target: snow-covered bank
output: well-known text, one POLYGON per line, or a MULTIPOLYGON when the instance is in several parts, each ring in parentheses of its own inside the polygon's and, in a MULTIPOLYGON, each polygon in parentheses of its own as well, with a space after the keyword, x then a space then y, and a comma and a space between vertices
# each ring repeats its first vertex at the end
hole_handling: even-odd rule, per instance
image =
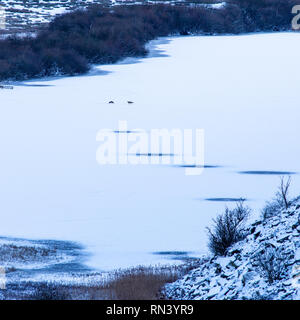
POLYGON ((175 264, 159 265, 148 267, 140 266, 128 269, 118 269, 111 272, 97 272, 86 267, 84 261, 86 254, 81 246, 75 243, 63 241, 37 241, 24 239, 6 238, 0 237, 0 300, 100 300, 114 299, 118 300, 127 299, 158 299, 160 292, 160 288, 166 283, 172 282, 179 278, 198 265, 198 260, 191 260, 179 266, 175 264), (123 286, 124 281, 128 283, 123 286))
POLYGON ((101 273, 96 273, 83 264, 88 255, 82 246, 76 243, 65 241, 41 240, 34 240, 0 237, 0 259, 1 275, 2 285, 4 282, 7 291, 16 286, 26 287, 26 283, 37 283, 47 282, 72 285, 84 284, 87 285, 104 279, 105 275, 101 273))
POLYGON ((268 299, 277 300, 294 299, 300 300, 300 200, 287 210, 283 210, 278 214, 264 220, 258 220, 248 227, 249 234, 246 239, 233 245, 228 252, 228 256, 207 258, 206 262, 176 282, 166 286, 166 296, 171 299, 204 300, 211 299, 215 300, 234 299, 268 299), (273 272, 273 274, 277 272, 278 278, 270 283, 266 271, 257 260, 260 255, 264 255, 271 251, 277 252, 276 256, 268 255, 274 261, 266 261, 269 265, 268 270, 273 272))

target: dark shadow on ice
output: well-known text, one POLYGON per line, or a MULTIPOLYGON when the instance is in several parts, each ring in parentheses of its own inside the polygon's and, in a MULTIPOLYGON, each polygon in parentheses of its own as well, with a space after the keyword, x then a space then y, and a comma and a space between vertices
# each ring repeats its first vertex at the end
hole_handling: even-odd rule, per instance
POLYGON ((25 82, 10 82, 10 84, 17 87, 17 86, 26 87, 52 87, 56 85, 49 84, 45 84, 35 83, 38 82, 43 82, 45 83, 50 81, 59 80, 66 78, 77 77, 85 77, 100 76, 104 76, 109 74, 113 72, 99 69, 95 67, 93 67, 88 73, 84 74, 76 75, 72 76, 70 75, 68 76, 64 75, 52 76, 41 78, 32 79, 25 82))
POLYGON ((196 259, 195 257, 191 256, 192 252, 184 251, 160 251, 156 252, 151 253, 155 255, 165 256, 165 258, 172 260, 186 261, 190 261, 196 259))
POLYGON ((52 87, 55 85, 45 84, 37 84, 31 83, 33 84, 29 83, 15 83, 14 86, 30 87, 52 87))
POLYGON ((212 168, 210 169, 216 168, 220 168, 223 166, 215 165, 206 165, 202 166, 191 164, 183 164, 181 165, 175 165, 175 167, 186 168, 203 168, 207 169, 205 168, 209 169, 212 168))
POLYGON ((172 153, 131 153, 133 154, 128 153, 127 155, 129 156, 144 157, 161 157, 159 158, 168 157, 173 157, 176 155, 172 153))
POLYGON ((165 157, 163 156, 168 157, 166 156, 170 157, 174 157, 176 155, 172 153, 137 153, 134 155, 139 156, 155 157, 165 157))
POLYGON ((152 58, 169 57, 169 55, 165 54, 165 51, 157 48, 158 45, 171 43, 169 42, 172 40, 170 40, 162 38, 161 39, 153 40, 146 44, 145 47, 147 51, 147 55, 140 57, 127 57, 116 63, 119 65, 128 65, 140 63, 146 58, 152 58))
POLYGON ((82 76, 104 76, 112 73, 112 71, 102 70, 95 67, 93 68, 85 75, 82 76))
POLYGON ((119 65, 126 65, 137 64, 142 62, 142 59, 146 58, 146 56, 144 57, 127 57, 123 59, 116 63, 119 65))
POLYGON ((237 173, 241 174, 256 175, 292 175, 297 174, 297 172, 285 171, 240 171, 237 173))
POLYGON ((118 134, 125 133, 129 134, 132 133, 137 133, 140 131, 131 130, 123 131, 119 130, 115 130, 112 132, 118 134))
POLYGON ((207 198, 203 199, 206 201, 217 202, 237 202, 242 200, 244 201, 248 201, 248 199, 244 198, 230 198, 232 197, 223 198, 219 197, 221 198, 207 198))
POLYGON ((168 57, 170 56, 166 54, 165 55, 165 51, 157 48, 158 45, 163 45, 168 44, 172 41, 169 39, 164 38, 161 38, 151 41, 145 46, 149 53, 148 52, 147 58, 168 57))
POLYGON ((191 252, 183 251, 156 251, 158 252, 153 252, 154 255, 167 255, 180 256, 187 255, 191 252))

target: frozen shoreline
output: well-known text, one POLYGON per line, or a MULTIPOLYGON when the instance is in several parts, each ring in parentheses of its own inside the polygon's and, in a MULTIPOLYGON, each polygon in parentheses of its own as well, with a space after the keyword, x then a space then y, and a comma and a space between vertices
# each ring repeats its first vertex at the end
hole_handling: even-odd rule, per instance
MULTIPOLYGON (((0 300, 97 300, 120 299, 120 295, 127 294, 128 287, 122 288, 122 280, 127 277, 127 281, 130 281, 131 286, 140 286, 142 277, 145 277, 145 281, 158 282, 152 288, 143 293, 149 298, 157 298, 158 291, 165 283, 172 282, 185 274, 190 270, 199 265, 198 261, 188 261, 184 264, 178 265, 160 265, 148 267, 140 266, 128 269, 119 269, 108 272, 101 272, 93 270, 85 266, 86 253, 82 252, 83 248, 76 243, 64 241, 38 240, 19 239, 3 237, 0 237, 0 300)), ((136 293, 138 298, 141 293, 136 293)))
POLYGON ((14 284, 20 282, 38 282, 43 281, 54 282, 58 281, 62 283, 66 281, 69 283, 80 281, 80 275, 96 273, 92 270, 85 266, 85 262, 89 255, 80 244, 68 241, 40 240, 32 240, 16 238, 0 237, 0 266, 6 271, 6 280, 7 284, 14 284))
MULTIPOLYGON (((16 86, 14 90, 1 90, 2 113, 0 145, 3 151, 3 164, 0 170, 3 177, 1 209, 3 223, 0 227, 0 234, 33 239, 73 240, 84 245, 91 254, 87 261, 88 266, 100 270, 110 270, 142 264, 150 265, 170 262, 168 252, 182 252, 198 257, 207 251, 205 228, 216 214, 232 201, 241 197, 249 198, 250 205, 257 213, 265 200, 270 198, 277 185, 279 172, 299 172, 297 141, 297 94, 299 87, 293 68, 298 34, 283 33, 240 36, 166 38, 173 41, 158 44, 159 56, 141 59, 139 63, 100 66, 106 75, 90 75, 28 82, 31 86, 16 86), (115 128, 121 119, 127 119, 131 128, 205 128, 207 142, 206 163, 208 167, 198 180, 185 177, 183 168, 168 166, 122 166, 100 167, 95 160, 97 145, 94 137, 100 128, 115 128), (279 70, 283 79, 291 79, 289 85, 278 77, 279 70), (113 106, 107 104, 110 99, 117 101, 113 106), (134 100, 135 104, 128 106, 126 100, 134 100)), ((297 173, 294 177, 294 188, 299 190, 299 179, 297 173)))

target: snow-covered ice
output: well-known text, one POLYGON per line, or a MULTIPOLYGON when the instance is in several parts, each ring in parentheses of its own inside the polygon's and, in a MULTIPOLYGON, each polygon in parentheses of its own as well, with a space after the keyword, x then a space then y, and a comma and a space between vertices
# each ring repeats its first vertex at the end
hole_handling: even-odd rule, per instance
MULTIPOLYGON (((15 86, 14 90, 0 90, 0 141, 1 155, 0 178, 0 235, 36 239, 52 239, 76 241, 86 246, 86 250, 92 253, 87 265, 100 270, 106 270, 134 265, 172 262, 169 258, 176 257, 176 251, 185 252, 190 256, 198 256, 206 252, 207 237, 205 228, 224 207, 226 199, 244 197, 249 200, 248 205, 257 211, 272 195, 278 184, 280 172, 299 172, 299 99, 300 85, 297 72, 300 35, 295 33, 279 33, 236 36, 200 37, 182 37, 153 42, 159 52, 134 63, 100 66, 89 75, 27 82, 27 86, 15 86), (183 168, 171 165, 101 166, 96 163, 96 133, 103 128, 117 129, 119 120, 128 120, 129 129, 176 128, 203 128, 205 132, 205 163, 212 166, 199 176, 185 176, 183 168), (131 99, 135 104, 126 104, 131 99), (114 99, 114 104, 107 103, 114 99), (166 254, 151 254, 157 252, 166 254)), ((296 173, 293 177, 292 190, 295 196, 300 188, 300 178, 296 173)))

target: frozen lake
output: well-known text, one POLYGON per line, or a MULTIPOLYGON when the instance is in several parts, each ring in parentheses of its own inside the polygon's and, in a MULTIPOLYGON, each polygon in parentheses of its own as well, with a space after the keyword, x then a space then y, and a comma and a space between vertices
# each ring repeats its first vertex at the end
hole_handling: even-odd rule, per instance
MULTIPOLYGON (((130 63, 98 67, 101 72, 94 72, 87 76, 63 78, 46 81, 27 82, 27 86, 16 86, 14 90, 0 90, 0 144, 1 150, 0 183, 0 235, 36 239, 72 240, 83 244, 91 254, 88 265, 99 270, 107 270, 141 264, 169 263, 176 255, 167 255, 168 252, 186 253, 194 257, 206 252, 207 233, 205 229, 226 204, 232 207, 234 199, 242 197, 249 199, 247 203, 253 210, 253 217, 257 216, 265 201, 271 198, 279 182, 281 173, 300 172, 299 123, 300 116, 299 99, 300 85, 297 66, 299 60, 300 34, 282 33, 236 36, 210 37, 184 37, 154 42, 156 48, 149 57, 130 63), (117 130, 119 120, 127 120, 129 129, 141 128, 147 130, 155 128, 200 128, 205 130, 205 163, 208 167, 200 176, 186 176, 184 168, 170 165, 99 165, 96 161, 96 152, 99 145, 95 136, 102 127, 117 130), (135 104, 127 104, 128 99, 135 104), (114 104, 107 103, 114 99, 114 104)), ((299 174, 293 174, 292 193, 298 196, 300 188, 299 174)))

